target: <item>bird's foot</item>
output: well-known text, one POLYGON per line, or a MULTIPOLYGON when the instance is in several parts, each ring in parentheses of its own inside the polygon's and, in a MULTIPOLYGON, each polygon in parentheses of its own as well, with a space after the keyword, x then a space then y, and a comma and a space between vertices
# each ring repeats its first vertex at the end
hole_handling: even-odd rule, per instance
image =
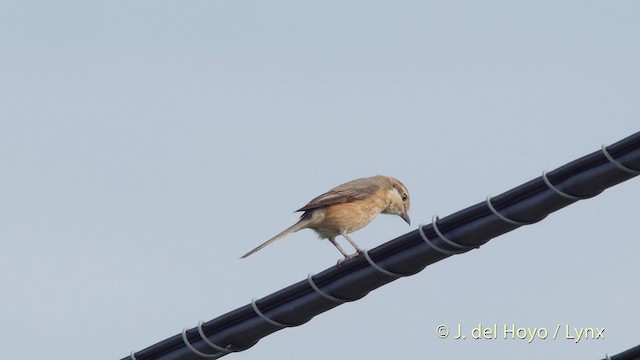
POLYGON ((352 254, 346 255, 344 255, 344 258, 342 258, 337 261, 337 265, 340 266, 344 261, 352 259, 364 253, 364 250, 360 249, 358 249, 358 251, 352 254))

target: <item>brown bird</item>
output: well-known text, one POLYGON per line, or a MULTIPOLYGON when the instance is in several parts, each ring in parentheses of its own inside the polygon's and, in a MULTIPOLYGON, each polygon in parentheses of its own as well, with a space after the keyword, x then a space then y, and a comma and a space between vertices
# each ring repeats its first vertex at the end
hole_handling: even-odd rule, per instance
POLYGON ((347 235, 368 225, 379 213, 398 215, 410 225, 408 213, 410 206, 409 192, 402 182, 392 177, 386 176, 374 176, 354 180, 338 186, 315 198, 295 212, 304 212, 298 222, 244 255, 240 258, 244 258, 291 233, 307 228, 314 230, 321 239, 328 239, 342 254, 347 259, 358 255, 364 251, 347 235), (354 255, 348 255, 335 239, 339 235, 343 236, 357 251, 354 255))

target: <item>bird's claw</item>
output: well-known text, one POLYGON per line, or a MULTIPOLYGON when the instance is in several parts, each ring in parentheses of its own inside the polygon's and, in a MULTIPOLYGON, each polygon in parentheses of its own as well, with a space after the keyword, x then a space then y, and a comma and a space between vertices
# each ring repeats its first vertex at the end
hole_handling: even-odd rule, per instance
POLYGON ((337 266, 339 266, 344 262, 348 260, 352 259, 364 253, 364 250, 360 249, 359 249, 354 253, 349 255, 345 255, 344 258, 338 259, 337 264, 337 266))

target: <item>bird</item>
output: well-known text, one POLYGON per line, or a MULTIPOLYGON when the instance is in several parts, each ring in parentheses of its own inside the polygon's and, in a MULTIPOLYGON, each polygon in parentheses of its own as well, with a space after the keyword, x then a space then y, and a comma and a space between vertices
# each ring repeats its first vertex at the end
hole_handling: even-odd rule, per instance
POLYGON ((352 258, 364 252, 348 235, 366 226, 381 213, 397 215, 410 225, 410 218, 408 214, 410 206, 410 198, 409 193, 405 185, 397 179, 389 176, 378 175, 370 177, 356 179, 338 186, 316 197, 295 212, 303 212, 299 221, 242 256, 241 259, 247 257, 290 234, 306 228, 314 230, 321 239, 328 239, 344 257, 339 262, 352 258), (356 253, 349 255, 336 241, 336 236, 342 236, 354 247, 356 253))

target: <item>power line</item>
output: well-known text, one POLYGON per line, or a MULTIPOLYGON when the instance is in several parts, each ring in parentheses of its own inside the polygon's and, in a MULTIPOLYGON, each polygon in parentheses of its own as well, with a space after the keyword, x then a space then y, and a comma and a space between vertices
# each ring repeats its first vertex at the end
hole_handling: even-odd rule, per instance
POLYGON ((121 359, 148 360, 195 360, 219 358, 233 352, 246 350, 256 344, 261 338, 284 328, 302 325, 314 317, 343 303, 358 300, 373 290, 399 278, 415 274, 429 265, 455 254, 464 253, 480 246, 498 236, 524 225, 536 223, 552 213, 579 200, 594 197, 606 189, 640 174, 640 132, 609 146, 580 158, 510 190, 441 219, 434 218, 431 223, 381 245, 356 258, 349 260, 258 300, 167 339, 121 359))

